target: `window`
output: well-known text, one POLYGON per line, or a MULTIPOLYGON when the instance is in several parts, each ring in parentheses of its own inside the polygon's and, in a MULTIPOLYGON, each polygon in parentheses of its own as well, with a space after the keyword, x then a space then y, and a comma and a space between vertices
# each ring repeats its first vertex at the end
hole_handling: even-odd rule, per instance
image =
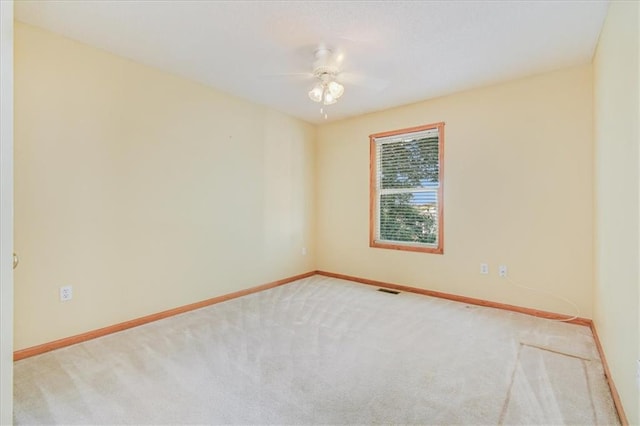
POLYGON ((443 254, 443 164, 444 122, 370 135, 370 246, 373 247, 443 254))

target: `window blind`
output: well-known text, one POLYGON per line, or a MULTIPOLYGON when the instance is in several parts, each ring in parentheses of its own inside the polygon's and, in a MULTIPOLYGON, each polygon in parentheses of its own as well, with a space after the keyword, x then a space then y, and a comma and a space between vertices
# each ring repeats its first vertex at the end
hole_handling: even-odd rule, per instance
POLYGON ((420 131, 374 138, 375 148, 375 193, 376 205, 375 242, 436 247, 439 243, 439 224, 440 154, 440 139, 438 127, 420 131))

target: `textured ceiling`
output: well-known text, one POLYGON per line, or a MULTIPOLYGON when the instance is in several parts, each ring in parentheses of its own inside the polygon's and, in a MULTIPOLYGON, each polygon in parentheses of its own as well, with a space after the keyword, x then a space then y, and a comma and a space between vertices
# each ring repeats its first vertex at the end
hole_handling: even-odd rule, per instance
POLYGON ((591 60, 607 10, 608 1, 434 1, 414 2, 392 1, 373 2, 359 1, 250 2, 188 1, 22 1, 15 2, 15 18, 151 66, 157 67, 314 123, 324 122, 317 105, 308 99, 307 93, 313 84, 313 80, 279 74, 311 72, 314 52, 321 43, 344 54, 342 70, 362 76, 355 84, 345 81, 345 93, 338 103, 327 108, 330 121, 547 71, 587 63, 591 60))

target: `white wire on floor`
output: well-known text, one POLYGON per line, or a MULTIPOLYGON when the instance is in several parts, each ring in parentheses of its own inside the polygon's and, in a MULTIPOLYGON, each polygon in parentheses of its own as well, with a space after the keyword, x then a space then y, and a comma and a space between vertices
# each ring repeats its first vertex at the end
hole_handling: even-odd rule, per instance
POLYGON ((579 318, 580 314, 580 310, 577 304, 570 300, 564 297, 558 295, 550 291, 545 290, 537 288, 527 286, 514 282, 507 277, 505 277, 508 283, 516 287, 539 293, 548 295, 565 302, 572 306, 575 310, 575 315, 571 317, 563 319, 555 319, 545 318, 551 321, 566 322, 572 321, 579 318))

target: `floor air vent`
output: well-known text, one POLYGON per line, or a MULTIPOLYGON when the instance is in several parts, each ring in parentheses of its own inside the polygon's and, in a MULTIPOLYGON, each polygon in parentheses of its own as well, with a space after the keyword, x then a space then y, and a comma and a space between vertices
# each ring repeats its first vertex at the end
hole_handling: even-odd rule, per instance
POLYGON ((383 288, 380 288, 376 291, 378 291, 391 294, 398 294, 401 292, 397 291, 383 288))

